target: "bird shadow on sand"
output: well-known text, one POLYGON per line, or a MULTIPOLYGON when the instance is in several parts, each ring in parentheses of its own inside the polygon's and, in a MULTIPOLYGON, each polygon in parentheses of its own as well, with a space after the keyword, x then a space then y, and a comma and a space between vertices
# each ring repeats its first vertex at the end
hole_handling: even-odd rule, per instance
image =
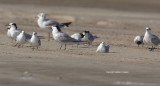
POLYGON ((120 53, 118 52, 108 52, 111 53, 120 53))
POLYGON ((146 48, 150 51, 160 50, 160 48, 146 48))
POLYGON ((82 47, 78 47, 81 48, 89 48, 89 46, 84 46, 82 47))

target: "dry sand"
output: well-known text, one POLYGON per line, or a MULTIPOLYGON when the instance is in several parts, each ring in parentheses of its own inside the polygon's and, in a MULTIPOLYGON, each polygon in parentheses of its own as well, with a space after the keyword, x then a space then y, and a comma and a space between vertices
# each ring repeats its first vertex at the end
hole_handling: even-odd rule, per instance
MULTIPOLYGON (((154 6, 147 11, 141 10, 137 12, 136 11, 119 10, 108 9, 107 7, 103 7, 99 6, 97 8, 93 8, 91 3, 90 7, 73 6, 63 5, 65 6, 52 5, 48 3, 50 6, 44 5, 41 6, 37 4, 13 4, 9 3, 8 4, 9 0, 2 0, 0 6, 0 60, 0 85, 3 86, 159 86, 160 84, 160 49, 157 49, 153 52, 149 51, 146 47, 137 47, 133 42, 134 37, 137 35, 143 35, 145 32, 145 27, 148 26, 152 28, 152 32, 160 37, 160 14, 154 10, 154 6), (59 44, 53 40, 48 43, 47 39, 42 39, 42 45, 40 49, 34 51, 29 47, 26 46, 23 48, 12 47, 11 41, 6 35, 7 30, 5 26, 6 23, 13 22, 17 23, 18 27, 26 32, 31 33, 35 30, 39 35, 47 37, 47 35, 44 31, 39 29, 37 25, 35 16, 40 12, 44 12, 48 14, 47 17, 62 22, 66 22, 71 21, 74 23, 68 28, 62 30, 69 34, 71 34, 85 30, 89 30, 96 35, 100 37, 95 40, 92 46, 80 45, 78 49, 76 46, 68 45, 66 50, 59 50, 59 44), (105 54, 101 53, 95 53, 98 44, 102 41, 110 44, 110 53, 105 54)), ((144 7, 151 1, 148 0, 148 2, 144 3, 144 7)), ((15 2, 20 0, 14 0, 15 2)), ((155 3, 156 0, 152 1, 155 3)), ((157 0, 157 4, 159 1, 157 0)))

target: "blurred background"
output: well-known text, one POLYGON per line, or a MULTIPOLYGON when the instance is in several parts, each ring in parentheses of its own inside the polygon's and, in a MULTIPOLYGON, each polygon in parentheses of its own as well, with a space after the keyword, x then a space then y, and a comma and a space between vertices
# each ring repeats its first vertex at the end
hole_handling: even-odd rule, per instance
POLYGON ((77 7, 81 7, 98 8, 109 9, 116 10, 131 11, 135 11, 140 12, 138 11, 145 12, 155 12, 159 13, 160 11, 160 0, 0 0, 0 3, 3 4, 26 4, 35 5, 39 5, 44 6, 42 5, 57 6, 62 6, 77 7))

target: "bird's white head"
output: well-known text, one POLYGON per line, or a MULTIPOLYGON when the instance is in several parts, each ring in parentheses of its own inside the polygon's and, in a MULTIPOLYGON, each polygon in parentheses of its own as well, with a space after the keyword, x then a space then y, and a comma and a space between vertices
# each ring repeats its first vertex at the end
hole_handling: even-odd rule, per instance
POLYGON ((33 35, 37 35, 37 32, 33 32, 33 35))
POLYGON ((37 16, 40 18, 46 18, 46 14, 44 13, 39 13, 37 16))
POLYGON ((85 31, 87 30, 83 31, 83 33, 81 34, 85 35, 90 33, 90 31, 85 31))
POLYGON ((10 26, 14 23, 9 23, 9 27, 10 26))
POLYGON ((150 27, 146 27, 146 31, 151 31, 151 28, 150 27))
POLYGON ((23 31, 20 33, 24 34, 24 31, 23 31))
POLYGON ((100 43, 104 45, 105 43, 106 42, 102 42, 100 43))
POLYGON ((52 30, 55 31, 61 32, 61 31, 60 27, 56 25, 57 26, 52 26, 52 30))
POLYGON ((13 28, 17 29, 17 27, 16 23, 9 23, 10 28, 11 27, 15 27, 13 28))

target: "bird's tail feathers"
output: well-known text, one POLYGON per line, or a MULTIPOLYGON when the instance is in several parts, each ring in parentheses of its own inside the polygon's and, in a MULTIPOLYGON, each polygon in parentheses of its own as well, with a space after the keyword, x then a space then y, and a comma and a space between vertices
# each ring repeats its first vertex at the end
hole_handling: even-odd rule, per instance
POLYGON ((93 36, 94 39, 99 38, 98 36, 93 36))
POLYGON ((68 22, 66 23, 62 23, 64 26, 69 27, 69 25, 73 22, 68 22))
POLYGON ((43 36, 38 36, 40 40, 41 39, 45 39, 45 37, 43 36))

